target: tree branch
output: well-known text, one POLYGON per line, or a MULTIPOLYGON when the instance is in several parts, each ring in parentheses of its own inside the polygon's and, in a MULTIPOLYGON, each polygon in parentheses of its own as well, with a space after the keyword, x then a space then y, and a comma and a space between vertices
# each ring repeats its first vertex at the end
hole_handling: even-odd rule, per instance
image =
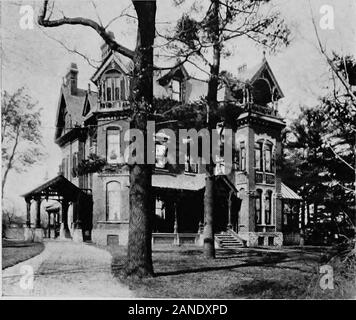
POLYGON ((44 0, 42 10, 38 17, 38 24, 45 27, 56 27, 68 24, 69 25, 78 25, 87 26, 91 28, 96 31, 110 48, 110 49, 123 55, 133 60, 134 55, 134 51, 131 50, 123 46, 116 42, 103 26, 100 25, 96 22, 90 19, 81 17, 77 17, 69 18, 64 16, 64 17, 60 19, 52 20, 46 19, 47 8, 48 4, 48 0, 44 0))

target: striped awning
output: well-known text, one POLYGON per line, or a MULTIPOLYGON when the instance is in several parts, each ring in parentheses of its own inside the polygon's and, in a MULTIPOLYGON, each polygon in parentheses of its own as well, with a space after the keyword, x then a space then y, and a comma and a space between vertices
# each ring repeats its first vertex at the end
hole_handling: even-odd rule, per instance
POLYGON ((283 183, 282 182, 281 187, 282 199, 295 200, 302 200, 302 198, 295 192, 290 188, 283 183))

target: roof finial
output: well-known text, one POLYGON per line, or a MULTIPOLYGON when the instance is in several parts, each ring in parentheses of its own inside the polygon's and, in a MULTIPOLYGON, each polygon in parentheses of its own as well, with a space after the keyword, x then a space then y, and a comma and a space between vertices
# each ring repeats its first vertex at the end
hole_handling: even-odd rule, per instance
POLYGON ((266 52, 267 51, 263 50, 263 61, 266 61, 266 52))

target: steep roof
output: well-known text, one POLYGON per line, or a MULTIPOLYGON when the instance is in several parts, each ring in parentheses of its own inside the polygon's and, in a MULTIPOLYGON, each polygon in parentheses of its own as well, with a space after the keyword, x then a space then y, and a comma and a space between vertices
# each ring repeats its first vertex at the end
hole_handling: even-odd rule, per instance
POLYGON ((266 71, 271 78, 272 81, 274 85, 278 91, 280 98, 281 98, 285 97, 276 79, 268 62, 266 58, 262 58, 264 59, 259 63, 249 68, 247 68, 239 73, 236 77, 238 81, 252 83, 262 76, 263 72, 266 71))
POLYGON ((85 100, 83 108, 82 116, 85 118, 89 117, 93 112, 97 111, 98 101, 98 93, 96 92, 91 91, 90 93, 88 92, 86 93, 85 100))
POLYGON ((62 175, 59 175, 47 181, 41 185, 26 193, 21 196, 25 198, 30 198, 43 197, 54 196, 62 196, 69 200, 75 201, 79 193, 83 191, 73 184, 62 175))
POLYGON ((282 198, 288 200, 302 200, 302 199, 299 195, 286 185, 283 183, 282 182, 281 187, 282 198))
POLYGON ((72 95, 70 91, 70 87, 62 84, 60 91, 60 97, 58 102, 56 120, 56 127, 55 138, 59 137, 64 125, 61 121, 63 121, 63 112, 65 108, 70 116, 73 124, 81 124, 83 120, 82 116, 82 112, 85 99, 86 95, 86 91, 77 87, 76 95, 72 95))

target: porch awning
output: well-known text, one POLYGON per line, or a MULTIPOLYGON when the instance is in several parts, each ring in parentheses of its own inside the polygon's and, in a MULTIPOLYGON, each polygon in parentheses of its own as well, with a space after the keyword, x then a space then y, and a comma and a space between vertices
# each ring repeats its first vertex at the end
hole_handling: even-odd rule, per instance
POLYGON ((30 199, 40 197, 40 198, 59 197, 61 196, 69 201, 76 201, 79 194, 83 191, 73 184, 62 175, 59 175, 54 178, 47 181, 41 185, 30 191, 22 195, 25 199, 30 199))
POLYGON ((171 175, 167 174, 152 174, 152 186, 158 188, 173 189, 177 189, 195 191, 202 190, 205 186, 205 174, 188 175, 186 174, 171 175))
POLYGON ((297 200, 301 201, 302 199, 299 195, 290 188, 283 183, 282 182, 281 187, 282 199, 291 200, 297 200))

